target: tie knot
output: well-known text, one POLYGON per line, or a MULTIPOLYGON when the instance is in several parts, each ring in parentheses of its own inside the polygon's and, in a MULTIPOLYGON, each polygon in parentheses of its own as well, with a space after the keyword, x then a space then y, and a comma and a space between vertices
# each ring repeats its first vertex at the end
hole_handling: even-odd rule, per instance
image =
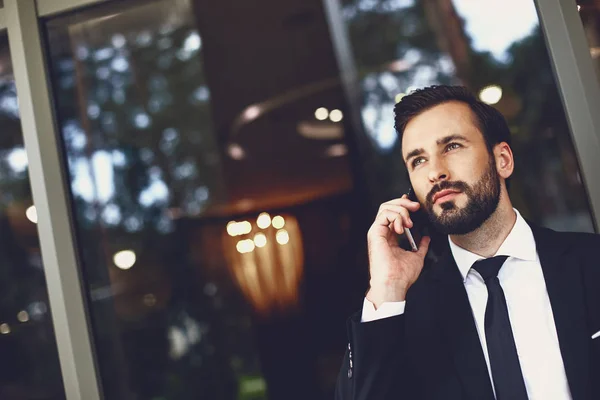
POLYGON ((499 271, 502 266, 508 257, 509 256, 497 256, 486 259, 480 260, 474 263, 472 267, 480 274, 486 283, 491 279, 497 277, 499 271))

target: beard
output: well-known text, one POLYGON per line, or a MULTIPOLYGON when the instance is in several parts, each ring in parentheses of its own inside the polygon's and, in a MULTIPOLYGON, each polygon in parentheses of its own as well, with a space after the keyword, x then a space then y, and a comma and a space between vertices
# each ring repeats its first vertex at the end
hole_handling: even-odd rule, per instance
POLYGON ((500 199, 500 179, 492 161, 478 182, 471 186, 462 181, 444 181, 434 186, 426 198, 425 205, 425 210, 432 225, 438 232, 448 235, 462 235, 472 232, 480 227, 497 209, 500 199), (433 210, 433 196, 440 191, 447 189, 457 190, 467 195, 467 204, 460 209, 453 199, 440 204, 441 214, 437 216, 433 210))

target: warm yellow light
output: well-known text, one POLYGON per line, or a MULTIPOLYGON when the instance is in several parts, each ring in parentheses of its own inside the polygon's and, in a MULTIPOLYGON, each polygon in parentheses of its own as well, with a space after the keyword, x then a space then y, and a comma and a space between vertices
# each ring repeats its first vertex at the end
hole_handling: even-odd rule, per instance
POLYGON ((396 103, 400 102, 405 95, 405 93, 400 93, 395 96, 395 103, 396 103))
POLYGON ((276 238, 277 242, 281 245, 284 245, 288 243, 289 241, 289 235, 287 231, 283 229, 281 230, 279 230, 276 234, 276 238))
POLYGON ((271 218, 269 214, 267 213, 262 213, 258 216, 257 221, 257 226, 261 229, 266 229, 271 223, 271 218))
POLYGON ((17 314, 17 318, 20 322, 24 322, 22 323, 29 321, 29 314, 25 311, 21 311, 17 314))
POLYGON ((243 239, 245 240, 241 240, 236 244, 236 248, 238 252, 242 254, 251 252, 254 250, 255 246, 254 241, 250 239, 243 239))
POLYGON ((254 238, 254 243, 256 246, 257 247, 261 248, 265 246, 267 244, 267 240, 266 236, 262 233, 257 233, 254 238))
POLYGON ((343 115, 342 111, 338 109, 334 109, 329 113, 329 117, 332 122, 339 122, 343 119, 343 115))
POLYGON ((116 253, 113 258, 114 264, 119 268, 125 270, 129 269, 135 264, 136 260, 136 255, 133 251, 129 250, 124 250, 116 253))
POLYGON ((243 221, 239 223, 238 224, 238 231, 240 235, 242 235, 250 233, 252 229, 251 223, 247 221, 243 221))
POLYGON ((234 237, 232 236, 237 236, 237 222, 235 221, 231 221, 227 224, 226 228, 228 235, 234 237))
POLYGON ((32 205, 26 210, 26 216, 31 222, 36 223, 38 222, 38 219, 36 207, 32 205))
POLYGON ((482 89, 479 94, 479 99, 483 102, 487 104, 492 105, 498 103, 502 97, 502 88, 497 85, 491 85, 482 89))
POLYGON ((11 331, 9 325, 6 323, 2 323, 4 324, 0 324, 0 334, 9 334, 11 331))
POLYGON ((251 232, 252 228, 250 222, 246 221, 238 222, 234 221, 230 221, 227 225, 226 229, 228 234, 231 236, 237 236, 247 234, 251 232))
POLYGON ((283 217, 278 215, 279 216, 275 216, 272 221, 272 226, 276 229, 280 229, 284 227, 285 223, 285 221, 283 217))
POLYGON ((327 119, 329 115, 329 111, 324 107, 319 107, 315 112, 315 118, 322 121, 323 120, 327 119))

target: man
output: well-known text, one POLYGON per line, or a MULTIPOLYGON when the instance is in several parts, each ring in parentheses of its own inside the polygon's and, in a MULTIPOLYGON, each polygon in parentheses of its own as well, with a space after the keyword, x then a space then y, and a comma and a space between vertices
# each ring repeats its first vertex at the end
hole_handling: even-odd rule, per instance
POLYGON ((479 101, 463 87, 433 86, 406 96, 395 107, 396 128, 402 140, 402 155, 418 203, 404 197, 383 203, 368 233, 370 284, 362 311, 348 320, 349 342, 336 390, 336 400, 431 400, 435 399, 510 400, 585 400, 600 399, 600 238, 595 235, 579 233, 559 233, 527 223, 512 206, 505 184, 515 169, 509 130, 503 116, 492 107, 479 101), (410 215, 420 209, 425 212, 434 228, 448 236, 449 249, 438 261, 423 268, 430 238, 422 238, 415 253, 399 248, 395 237, 414 225, 410 215))

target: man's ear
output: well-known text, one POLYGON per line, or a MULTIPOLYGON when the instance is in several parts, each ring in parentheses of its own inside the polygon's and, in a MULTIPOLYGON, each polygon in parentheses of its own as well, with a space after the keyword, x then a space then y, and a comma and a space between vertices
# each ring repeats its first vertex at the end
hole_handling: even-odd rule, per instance
POLYGON ((505 142, 501 142, 494 146, 493 153, 495 161, 496 167, 498 173, 502 178, 507 179, 511 176, 514 170, 514 160, 512 150, 509 145, 505 142))

